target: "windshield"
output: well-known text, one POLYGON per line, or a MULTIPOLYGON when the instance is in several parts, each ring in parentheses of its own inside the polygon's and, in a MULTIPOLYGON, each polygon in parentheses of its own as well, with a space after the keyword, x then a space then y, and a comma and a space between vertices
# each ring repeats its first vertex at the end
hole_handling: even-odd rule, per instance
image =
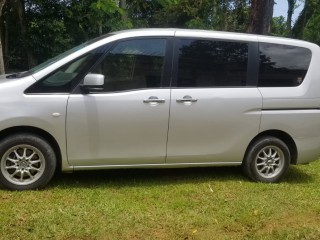
POLYGON ((111 35, 112 34, 106 34, 93 39, 83 43, 79 45, 48 60, 34 67, 27 71, 19 73, 8 75, 7 78, 19 78, 31 75, 49 66, 58 61, 75 52, 91 44, 107 37, 111 35))

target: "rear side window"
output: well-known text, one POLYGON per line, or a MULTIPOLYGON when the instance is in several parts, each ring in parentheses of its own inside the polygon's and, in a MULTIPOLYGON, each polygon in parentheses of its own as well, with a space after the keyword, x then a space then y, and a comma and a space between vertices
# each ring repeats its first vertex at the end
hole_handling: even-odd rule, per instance
POLYGON ((300 85, 303 81, 308 70, 311 59, 311 52, 309 49, 300 47, 285 45, 266 43, 259 43, 260 65, 259 77, 259 81, 258 86, 263 87, 292 87, 300 85))
POLYGON ((180 40, 177 85, 179 87, 232 87, 245 86, 247 77, 248 53, 248 43, 211 40, 195 40, 186 39, 180 40))

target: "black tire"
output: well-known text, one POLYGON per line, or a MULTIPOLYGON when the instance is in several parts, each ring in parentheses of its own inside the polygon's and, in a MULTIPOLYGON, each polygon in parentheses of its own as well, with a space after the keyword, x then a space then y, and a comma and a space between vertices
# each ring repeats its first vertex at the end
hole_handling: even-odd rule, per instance
POLYGON ((27 133, 21 133, 12 135, 4 139, 0 143, 0 184, 6 188, 12 190, 21 190, 40 189, 46 186, 53 176, 56 168, 56 156, 54 151, 50 145, 46 140, 39 136, 27 133))
POLYGON ((287 171, 289 167, 290 163, 290 152, 286 144, 281 140, 275 137, 267 136, 256 139, 248 148, 242 165, 244 174, 254 181, 261 182, 273 183, 278 182, 283 178, 287 171))

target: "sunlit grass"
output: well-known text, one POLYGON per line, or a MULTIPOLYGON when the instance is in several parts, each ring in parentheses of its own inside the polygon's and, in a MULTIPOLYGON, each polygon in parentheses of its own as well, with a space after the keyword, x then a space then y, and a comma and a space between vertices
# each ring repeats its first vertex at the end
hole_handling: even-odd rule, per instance
POLYGON ((283 182, 278 184, 264 184, 251 182, 244 177, 238 167, 222 168, 164 169, 152 170, 116 170, 81 172, 70 174, 63 174, 56 176, 46 189, 41 191, 34 191, 16 192, 0 190, 0 239, 43 239, 47 238, 56 239, 320 239, 320 160, 304 166, 292 166, 283 182))

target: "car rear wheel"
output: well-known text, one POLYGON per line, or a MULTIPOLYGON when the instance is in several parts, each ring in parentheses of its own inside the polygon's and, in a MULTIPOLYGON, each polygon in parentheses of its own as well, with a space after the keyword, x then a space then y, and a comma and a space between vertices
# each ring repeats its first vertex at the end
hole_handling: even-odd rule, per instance
POLYGON ((13 190, 17 190, 38 189, 42 188, 50 181, 54 174, 56 166, 56 156, 51 146, 41 137, 31 134, 15 134, 6 138, 0 142, 0 183, 6 188, 13 190))
POLYGON ((287 146, 284 142, 279 139, 274 137, 267 136, 258 139, 250 145, 242 165, 245 174, 250 178, 255 181, 266 182, 277 182, 281 180, 287 171, 289 167, 290 163, 290 152, 287 146))

